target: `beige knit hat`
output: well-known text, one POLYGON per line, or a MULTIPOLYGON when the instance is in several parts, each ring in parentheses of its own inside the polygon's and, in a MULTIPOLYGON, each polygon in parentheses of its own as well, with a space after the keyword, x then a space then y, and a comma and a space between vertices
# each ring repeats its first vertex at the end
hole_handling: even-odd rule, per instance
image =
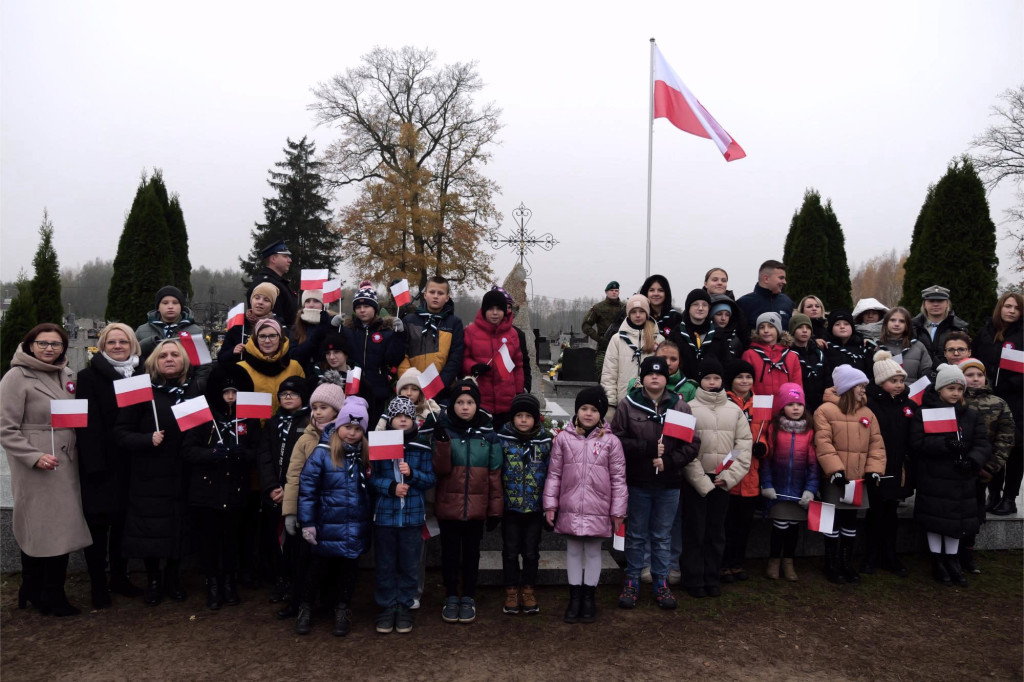
POLYGON ((415 386, 422 391, 419 381, 420 371, 414 367, 410 367, 399 378, 396 383, 395 391, 396 395, 400 394, 401 390, 404 386, 411 385, 415 386))
POLYGON ((897 363, 893 359, 892 354, 887 350, 880 350, 873 355, 873 370, 875 383, 879 386, 892 377, 899 375, 905 378, 908 376, 907 372, 897 363))
POLYGON ((626 313, 628 317, 630 312, 636 308, 642 308, 650 317, 651 311, 649 301, 646 296, 639 294, 635 294, 629 298, 626 305, 626 313))
POLYGON ((962 371, 958 366, 943 363, 938 366, 936 377, 933 388, 937 391, 945 386, 956 383, 966 387, 966 380, 962 371))

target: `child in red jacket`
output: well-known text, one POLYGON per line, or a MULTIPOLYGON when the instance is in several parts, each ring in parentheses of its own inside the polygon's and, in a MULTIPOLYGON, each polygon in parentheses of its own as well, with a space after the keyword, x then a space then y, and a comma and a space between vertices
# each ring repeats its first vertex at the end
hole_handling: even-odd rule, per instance
POLYGON ((779 314, 768 312, 757 317, 756 336, 752 341, 749 349, 743 353, 742 359, 754 367, 754 381, 753 392, 757 395, 776 395, 783 384, 792 383, 802 386, 802 372, 798 355, 781 343, 782 323, 779 314))
POLYGON ((467 327, 464 333, 465 349, 463 359, 463 373, 472 375, 477 381, 481 397, 481 407, 492 415, 492 421, 495 431, 499 430, 510 418, 511 403, 514 396, 524 391, 524 375, 522 355, 516 330, 512 328, 512 315, 507 309, 507 301, 500 291, 492 289, 484 295, 481 307, 474 322, 467 327), (509 376, 504 372, 502 347, 505 347, 513 365, 509 376))

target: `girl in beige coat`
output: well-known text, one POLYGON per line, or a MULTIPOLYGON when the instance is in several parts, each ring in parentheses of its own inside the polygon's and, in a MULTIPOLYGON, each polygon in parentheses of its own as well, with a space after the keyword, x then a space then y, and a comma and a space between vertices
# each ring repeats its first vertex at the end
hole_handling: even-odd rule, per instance
POLYGON ((90 545, 93 541, 82 510, 75 435, 74 429, 55 429, 51 440, 50 420, 51 416, 50 401, 74 399, 74 386, 66 357, 68 338, 62 327, 46 323, 35 326, 27 335, 15 352, 10 369, 0 382, 0 393, 3 397, 0 409, 0 443, 7 454, 14 498, 13 531, 22 553, 23 580, 18 605, 23 609, 29 601, 40 611, 60 616, 76 615, 81 612, 68 602, 64 589, 69 553, 90 545))
POLYGON ((639 377, 640 365, 644 359, 654 354, 657 347, 664 339, 651 319, 651 310, 649 301, 644 295, 636 294, 629 299, 626 305, 626 318, 610 341, 606 351, 601 376, 601 385, 605 392, 610 406, 617 406, 627 394, 631 380, 639 377))

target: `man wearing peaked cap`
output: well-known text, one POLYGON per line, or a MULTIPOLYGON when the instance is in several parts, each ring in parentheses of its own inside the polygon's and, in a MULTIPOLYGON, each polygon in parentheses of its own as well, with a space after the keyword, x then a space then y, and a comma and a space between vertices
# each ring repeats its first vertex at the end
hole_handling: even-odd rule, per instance
POLYGON ((604 360, 605 353, 611 338, 606 338, 609 328, 621 320, 620 316, 624 311, 625 307, 619 296, 619 283, 613 280, 606 285, 605 290, 606 298, 592 307, 585 316, 581 327, 581 331, 597 343, 597 353, 595 359, 596 370, 600 373, 604 360))
POLYGON ((283 320, 286 325, 294 324, 299 308, 298 299, 286 276, 292 264, 292 254, 283 240, 278 240, 261 249, 260 254, 264 264, 257 272, 249 286, 246 293, 246 300, 250 299, 253 289, 261 283, 265 282, 274 286, 279 290, 279 294, 274 305, 273 312, 283 320))
POLYGON ((922 301, 921 311, 913 320, 913 333, 915 338, 924 345, 932 359, 932 366, 936 367, 945 362, 944 351, 945 337, 952 331, 968 332, 968 323, 954 315, 949 289, 938 285, 934 285, 921 291, 922 301))

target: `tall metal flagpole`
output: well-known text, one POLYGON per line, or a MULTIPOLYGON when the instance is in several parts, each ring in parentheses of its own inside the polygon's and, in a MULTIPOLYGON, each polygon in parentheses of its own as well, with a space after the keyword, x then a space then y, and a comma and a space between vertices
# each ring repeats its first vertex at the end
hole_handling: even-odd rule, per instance
POLYGON ((645 278, 650 276, 651 272, 651 208, 652 186, 652 160, 654 105, 654 68, 655 38, 650 38, 649 111, 648 169, 647 184, 647 210, 645 278))

